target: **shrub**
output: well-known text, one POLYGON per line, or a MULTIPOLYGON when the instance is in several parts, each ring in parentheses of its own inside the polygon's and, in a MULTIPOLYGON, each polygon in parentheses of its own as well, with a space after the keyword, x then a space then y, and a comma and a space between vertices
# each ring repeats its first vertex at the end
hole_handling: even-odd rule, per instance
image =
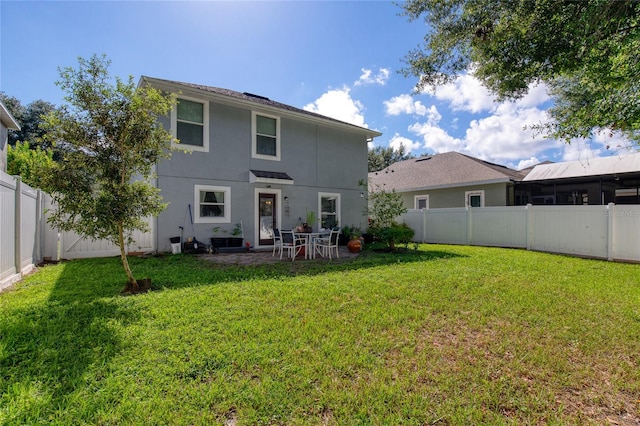
POLYGON ((400 224, 394 221, 390 226, 374 226, 369 229, 375 239, 384 242, 391 251, 395 250, 397 244, 404 244, 406 248, 414 235, 414 230, 404 223, 400 224))

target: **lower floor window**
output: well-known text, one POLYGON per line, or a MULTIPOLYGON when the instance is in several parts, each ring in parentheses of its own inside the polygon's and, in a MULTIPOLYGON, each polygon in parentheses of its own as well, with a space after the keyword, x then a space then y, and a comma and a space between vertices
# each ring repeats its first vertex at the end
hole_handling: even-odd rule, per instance
POLYGON ((340 193, 319 193, 320 228, 333 228, 340 225, 340 193))
POLYGON ((415 209, 428 209, 429 207, 429 196, 427 195, 418 195, 414 197, 414 201, 415 209))
POLYGON ((465 205, 467 207, 484 207, 485 204, 484 199, 484 190, 480 190, 478 191, 469 191, 465 192, 465 196, 466 200, 465 205))
POLYGON ((230 223, 230 187, 224 187, 199 185, 195 185, 195 203, 194 222, 201 223, 230 223))

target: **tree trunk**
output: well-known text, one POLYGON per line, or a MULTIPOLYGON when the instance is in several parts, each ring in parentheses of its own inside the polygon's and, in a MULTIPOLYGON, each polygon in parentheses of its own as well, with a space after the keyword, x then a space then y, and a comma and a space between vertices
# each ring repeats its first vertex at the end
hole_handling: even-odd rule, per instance
POLYGON ((129 291, 133 293, 138 292, 140 288, 137 281, 134 277, 130 268, 127 257, 125 248, 124 235, 123 224, 119 222, 118 227, 118 239, 119 243, 121 260, 126 273, 128 279, 127 284, 125 291, 129 291))

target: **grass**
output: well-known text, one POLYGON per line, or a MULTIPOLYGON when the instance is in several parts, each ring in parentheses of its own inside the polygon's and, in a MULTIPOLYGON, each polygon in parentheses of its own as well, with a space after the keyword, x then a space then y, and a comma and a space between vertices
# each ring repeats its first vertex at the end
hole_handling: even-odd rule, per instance
POLYGON ((497 248, 421 245, 418 251, 396 254, 366 252, 355 261, 339 263, 288 262, 254 267, 223 267, 184 255, 131 260, 136 277, 152 276, 156 290, 139 296, 119 296, 125 281, 118 258, 81 260, 43 267, 0 297, 0 424, 139 424, 152 425, 259 424, 326 425, 385 424, 636 424, 640 419, 640 266, 497 248))

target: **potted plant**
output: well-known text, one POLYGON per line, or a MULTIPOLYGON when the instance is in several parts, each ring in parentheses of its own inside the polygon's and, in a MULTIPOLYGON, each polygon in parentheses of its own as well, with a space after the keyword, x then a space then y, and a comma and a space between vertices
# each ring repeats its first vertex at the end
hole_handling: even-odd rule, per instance
POLYGON ((227 245, 227 238, 225 237, 219 237, 218 234, 219 230, 220 232, 220 227, 214 227, 213 230, 214 237, 210 238, 211 246, 215 248, 222 247, 226 247, 227 245))
POLYGON ((242 247, 243 243, 243 238, 242 236, 243 232, 242 223, 236 223, 231 233, 232 237, 228 237, 228 246, 231 247, 242 247))
POLYGON ((349 237, 348 235, 349 240, 346 245, 350 252, 360 252, 363 247, 363 239, 360 234, 360 229, 356 227, 351 227, 349 237))
POLYGON ((306 219, 306 221, 307 222, 303 223, 304 232, 310 233, 313 232, 313 226, 316 222, 317 219, 315 211, 311 211, 307 210, 306 219))

